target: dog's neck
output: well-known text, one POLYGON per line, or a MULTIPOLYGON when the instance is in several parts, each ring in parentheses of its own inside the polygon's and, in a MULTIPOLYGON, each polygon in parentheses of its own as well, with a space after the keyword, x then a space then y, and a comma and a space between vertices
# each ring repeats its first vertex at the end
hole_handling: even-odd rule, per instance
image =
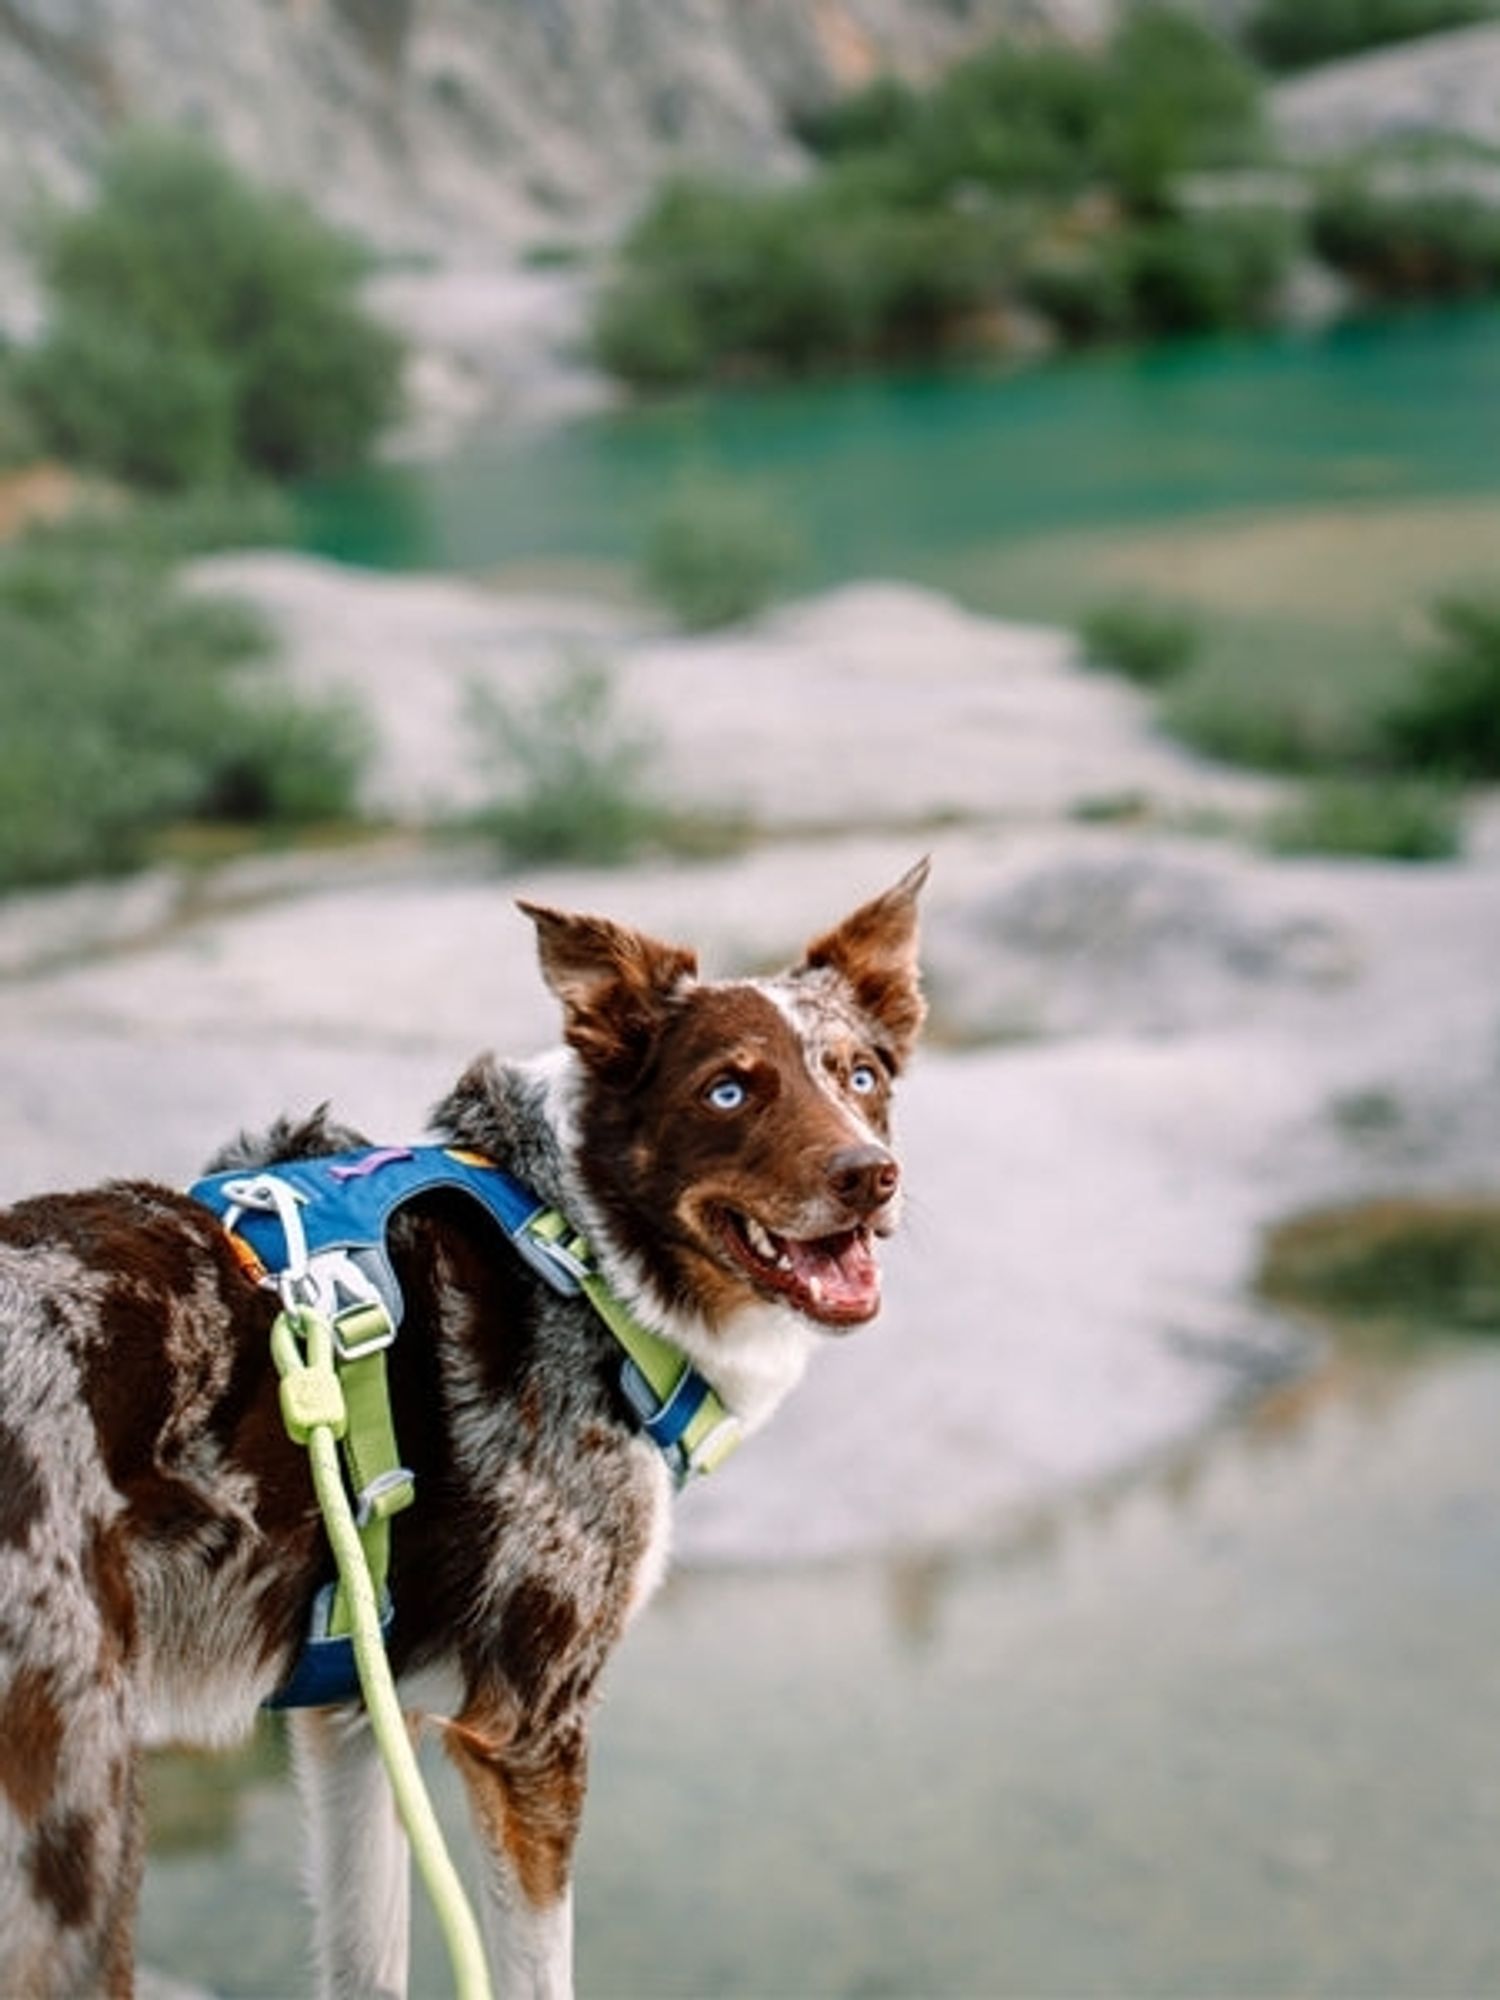
POLYGON ((446 1134, 495 1158, 568 1218, 590 1244, 606 1282, 634 1316, 685 1354, 748 1433, 762 1426, 801 1380, 817 1338, 815 1330, 791 1310, 769 1302, 752 1304, 717 1326, 663 1296, 639 1261, 615 1241, 581 1156, 578 1108, 583 1082, 576 1056, 564 1046, 526 1063, 481 1062, 473 1067, 435 1116, 446 1134))

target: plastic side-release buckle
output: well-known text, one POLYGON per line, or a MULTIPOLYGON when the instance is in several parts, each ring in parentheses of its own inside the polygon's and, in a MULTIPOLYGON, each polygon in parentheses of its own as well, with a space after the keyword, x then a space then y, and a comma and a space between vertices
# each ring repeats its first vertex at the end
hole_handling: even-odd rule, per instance
POLYGON ((687 1472, 692 1475, 706 1475, 711 1473, 739 1446, 743 1436, 743 1425, 737 1416, 727 1412, 692 1448, 687 1457, 687 1472))
POLYGON ((407 1467, 395 1466, 378 1474, 363 1487, 354 1500, 356 1527, 362 1530, 373 1520, 387 1520, 414 1503, 416 1495, 415 1476, 407 1467))
POLYGON ((575 1296, 583 1290, 584 1281, 593 1274, 587 1247, 557 1211, 540 1205, 520 1225, 511 1238, 518 1252, 553 1290, 564 1296, 575 1296))
POLYGON ((333 1314, 330 1321, 335 1354, 342 1361, 356 1361, 383 1351, 393 1345, 397 1336, 397 1329, 383 1302, 377 1298, 358 1300, 333 1314))

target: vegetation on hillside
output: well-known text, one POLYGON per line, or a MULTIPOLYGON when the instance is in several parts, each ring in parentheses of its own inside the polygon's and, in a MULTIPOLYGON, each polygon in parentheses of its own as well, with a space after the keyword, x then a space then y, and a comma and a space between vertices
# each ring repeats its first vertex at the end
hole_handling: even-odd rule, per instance
MULTIPOLYGON (((956 66, 926 91, 889 77, 803 117, 800 130, 815 165, 803 182, 765 190, 692 176, 666 185, 627 237, 597 309, 594 345, 604 367, 645 390, 700 380, 851 366, 1033 341, 1038 321, 1062 342, 1145 337, 1253 324, 1275 317, 1297 260, 1315 255, 1372 298, 1412 297, 1500 286, 1500 221, 1476 193, 1430 190, 1417 166, 1393 182, 1365 161, 1323 175, 1278 173, 1264 109, 1264 55, 1281 10, 1266 4, 1253 19, 1245 49, 1166 3, 1132 7, 1105 48, 1004 41, 956 66)), ((1297 0, 1295 18, 1341 48, 1417 30, 1419 5, 1297 0)))
POLYGON ((994 315, 1030 303, 1073 331, 1142 330, 1217 323, 1259 310, 1282 269, 1284 231, 1276 218, 1258 214, 1205 224, 1172 208, 1171 189, 1189 171, 1245 165, 1265 157, 1257 73, 1220 38, 1165 6, 1134 10, 1102 55, 1060 45, 1001 44, 957 67, 925 93, 887 79, 805 121, 803 134, 822 166, 796 187, 762 190, 686 178, 666 186, 624 243, 619 274, 600 302, 595 344, 605 366, 640 385, 662 386, 714 374, 873 361, 996 336, 994 315))
POLYGON ((1493 0, 1260 0, 1247 17, 1245 33, 1249 48, 1273 70, 1292 70, 1452 28, 1470 25, 1494 14, 1493 0))

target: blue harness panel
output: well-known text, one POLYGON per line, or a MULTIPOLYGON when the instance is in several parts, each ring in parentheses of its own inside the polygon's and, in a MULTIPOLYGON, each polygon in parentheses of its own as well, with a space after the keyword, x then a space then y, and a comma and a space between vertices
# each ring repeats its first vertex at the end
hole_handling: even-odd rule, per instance
MULTIPOLYGON (((277 1162, 264 1168, 234 1169, 199 1179, 187 1192, 226 1221, 271 1274, 285 1269, 287 1248, 277 1214, 237 1204, 231 1191, 264 1171, 296 1194, 309 1255, 340 1249, 359 1254, 389 1304, 393 1324, 401 1324, 401 1295, 387 1247, 387 1230, 394 1213, 418 1196, 440 1189, 458 1190, 474 1199, 511 1240, 521 1245, 526 1224, 548 1208, 534 1192, 501 1168, 464 1149, 427 1145, 371 1148, 320 1157, 277 1162)), ((551 1269, 542 1272, 561 1290, 551 1269)))

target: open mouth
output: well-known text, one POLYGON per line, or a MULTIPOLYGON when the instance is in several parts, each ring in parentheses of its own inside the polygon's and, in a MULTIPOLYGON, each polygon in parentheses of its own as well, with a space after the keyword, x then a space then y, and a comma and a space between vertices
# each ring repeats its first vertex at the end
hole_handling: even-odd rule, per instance
POLYGON ((865 1223, 818 1238, 802 1239, 779 1235, 750 1217, 725 1208, 717 1216, 721 1240, 735 1264, 763 1291, 788 1300, 801 1314, 826 1326, 858 1325, 874 1316, 880 1306, 880 1274, 873 1233, 865 1223))

